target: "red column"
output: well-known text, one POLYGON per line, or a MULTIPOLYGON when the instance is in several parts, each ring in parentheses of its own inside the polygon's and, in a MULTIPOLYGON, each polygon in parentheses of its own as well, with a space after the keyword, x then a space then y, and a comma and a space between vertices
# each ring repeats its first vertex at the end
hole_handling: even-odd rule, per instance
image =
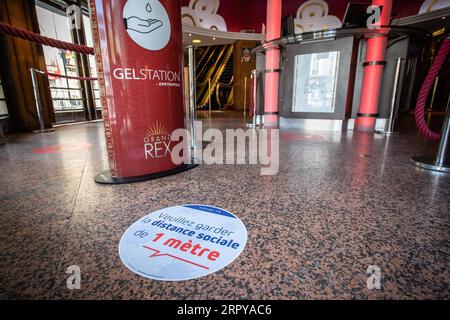
MULTIPOLYGON (((381 87, 386 55, 387 35, 387 31, 380 28, 380 33, 378 36, 368 39, 367 44, 366 59, 363 78, 363 83, 360 104, 360 111, 356 120, 355 126, 355 130, 360 131, 374 131, 379 108, 379 102, 381 87)), ((372 4, 381 7, 382 5, 381 20, 374 26, 386 26, 390 24, 391 13, 392 9, 392 0, 373 0, 372 4)))
MULTIPOLYGON (((269 47, 266 52, 266 63, 265 86, 265 113, 264 122, 266 126, 276 126, 278 121, 278 100, 279 82, 280 52, 278 47, 269 47)), ((269 41, 280 38, 281 36, 282 8, 282 0, 267 0, 267 36, 266 40, 269 41)))
POLYGON ((184 127, 183 92, 182 81, 183 59, 181 23, 181 1, 167 0, 90 0, 93 19, 94 38, 103 107, 103 112, 110 171, 97 176, 96 181, 102 183, 119 183, 136 181, 173 173, 182 167, 172 163, 171 150, 177 143, 170 140, 173 131, 184 127))

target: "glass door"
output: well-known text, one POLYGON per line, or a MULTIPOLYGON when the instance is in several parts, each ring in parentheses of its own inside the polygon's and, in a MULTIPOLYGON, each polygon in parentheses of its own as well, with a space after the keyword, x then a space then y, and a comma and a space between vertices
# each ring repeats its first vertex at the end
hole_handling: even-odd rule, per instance
POLYGON ((337 82, 339 55, 339 51, 326 52, 307 54, 296 55, 294 65, 293 97, 292 102, 292 112, 325 113, 335 113, 335 102, 337 82))
POLYGON ((351 109, 357 52, 357 43, 353 36, 349 36, 331 40, 293 44, 287 45, 283 54, 281 77, 280 108, 280 116, 284 119, 325 120, 337 120, 342 121, 346 119, 351 109))

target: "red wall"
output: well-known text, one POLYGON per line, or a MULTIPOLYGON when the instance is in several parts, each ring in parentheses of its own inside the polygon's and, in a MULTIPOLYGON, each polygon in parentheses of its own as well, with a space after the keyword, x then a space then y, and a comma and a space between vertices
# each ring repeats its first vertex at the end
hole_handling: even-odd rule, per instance
MULTIPOLYGON (((243 29, 253 29, 257 32, 261 32, 261 27, 266 19, 266 0, 220 0, 219 14, 224 17, 228 27, 228 31, 239 32, 243 29)), ((393 13, 396 18, 414 15, 417 14, 424 0, 394 0, 393 13)), ((337 16, 341 20, 343 19, 348 2, 371 3, 371 0, 326 0, 329 6, 329 14, 337 16)), ((283 0, 283 17, 292 14, 295 16, 297 10, 305 0, 283 0)), ((183 5, 188 5, 190 0, 182 0, 183 5)))

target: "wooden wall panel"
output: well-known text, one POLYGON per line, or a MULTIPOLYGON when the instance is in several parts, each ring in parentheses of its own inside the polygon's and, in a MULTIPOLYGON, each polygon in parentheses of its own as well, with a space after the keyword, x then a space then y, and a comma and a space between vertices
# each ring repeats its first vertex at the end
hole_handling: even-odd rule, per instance
MULTIPOLYGON (((0 33, 0 60, 3 84, 6 97, 8 101, 8 110, 11 116, 12 130, 16 132, 35 130, 39 128, 38 121, 29 69, 34 68, 41 70, 45 70, 46 66, 42 46, 23 40, 9 36, 4 35, 0 33)), ((39 33, 39 26, 34 1, 26 0, 0 0, 0 21, 37 33, 39 33)), ((54 116, 48 80, 46 77, 39 76, 39 84, 45 122, 48 128, 54 121, 54 116)))

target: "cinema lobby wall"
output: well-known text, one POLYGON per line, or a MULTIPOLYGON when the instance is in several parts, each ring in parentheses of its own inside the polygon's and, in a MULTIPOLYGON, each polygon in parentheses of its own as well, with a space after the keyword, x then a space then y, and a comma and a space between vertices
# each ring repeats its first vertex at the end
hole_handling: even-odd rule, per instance
MULTIPOLYGON (((71 0, 0 0, 0 19, 13 29, 24 28, 37 40, 44 36, 57 40, 55 64, 49 65, 49 48, 9 34, 0 33, 1 69, 0 111, 7 102, 9 130, 0 140, 0 275, 0 299, 167 300, 188 300, 201 304, 201 300, 426 299, 450 299, 450 216, 450 175, 419 166, 411 160, 417 157, 437 159, 440 142, 428 140, 414 121, 415 101, 437 52, 450 47, 450 39, 444 40, 450 28, 450 7, 420 13, 423 4, 435 1, 394 0, 393 18, 386 58, 373 60, 382 71, 380 95, 378 129, 383 129, 391 107, 397 59, 402 59, 396 103, 403 117, 411 122, 402 135, 356 130, 366 75, 368 29, 346 33, 350 28, 326 28, 329 22, 340 26, 348 17, 346 0, 307 0, 327 6, 327 18, 310 27, 300 21, 297 28, 315 28, 292 36, 293 41, 274 46, 261 37, 290 39, 279 31, 290 14, 296 19, 304 0, 184 0, 182 11, 176 0, 91 0, 92 20, 85 0, 73 0, 83 4, 84 17, 92 22, 92 38, 82 48, 70 45, 74 52, 65 49, 61 41, 72 42, 66 10, 71 0), (258 115, 280 118, 281 128, 255 123, 258 119, 239 107, 210 110, 196 101, 196 84, 203 85, 203 93, 208 92, 209 75, 200 80, 194 77, 204 49, 192 45, 202 35, 200 47, 217 43, 212 65, 224 64, 225 56, 234 63, 235 83, 248 90, 234 91, 237 104, 249 104, 254 82, 241 81, 256 65, 258 80, 256 84, 258 115), (100 78, 103 119, 86 120, 87 108, 79 107, 80 122, 58 124, 51 87, 66 82, 52 77, 68 75, 81 83, 74 57, 84 47, 100 68, 91 76, 100 78), (39 130, 30 68, 41 70, 39 87, 46 128, 39 130), (417 26, 424 17, 435 24, 421 25, 425 31, 444 29, 443 33, 424 42, 423 32, 404 32, 395 26, 417 26), (128 26, 140 10, 149 23, 143 31, 152 35, 141 40, 128 26), (214 19, 209 20, 190 7, 196 3, 218 4, 209 11, 214 19), (44 71, 61 65, 70 57, 70 72, 45 76, 44 71), (190 13, 195 26, 180 22, 180 12, 190 13), (183 145, 188 166, 175 161, 181 155, 175 148, 183 145), (56 15, 67 31, 63 40, 61 28, 52 25, 56 15), (154 16, 160 3, 167 6, 162 15, 154 16), (169 41, 165 44, 152 40, 155 34, 169 41), (276 7, 266 20, 268 2, 276 7), (210 21, 218 22, 221 30, 212 30, 210 21), (182 132, 182 141, 174 139, 173 132, 182 132), (276 110, 265 108, 275 101, 276 110), (267 45, 277 53, 267 54, 267 45), (167 15, 171 22, 162 24, 167 15), (115 13, 106 17, 101 12, 115 13)), ((433 112, 418 113, 425 124, 442 123, 449 91, 450 63, 446 52, 433 112)))
MULTIPOLYGON (((0 73, 6 101, 10 105, 8 114, 0 119, 0 125, 4 134, 15 132, 25 132, 34 130, 38 128, 38 122, 29 72, 28 68, 44 69, 44 54, 40 46, 18 39, 10 39, 0 35, 0 40, 15 61, 23 61, 20 68, 11 68, 12 64, 4 60, 0 64, 0 73)), ((216 12, 224 19, 226 26, 226 32, 220 32, 221 36, 232 37, 241 32, 255 32, 253 38, 263 38, 260 34, 266 22, 266 2, 257 0, 240 1, 236 0, 220 1, 216 12)), ((346 108, 346 115, 338 121, 348 121, 337 125, 339 129, 352 129, 352 122, 359 110, 359 94, 362 83, 362 70, 361 65, 364 61, 365 41, 355 41, 350 62, 352 69, 345 71, 345 77, 350 77, 349 90, 354 86, 354 91, 353 99, 345 99, 345 107, 341 105, 337 108, 346 108), (354 74, 356 79, 351 81, 354 74), (350 102, 352 107, 347 107, 350 102)), ((395 69, 395 58, 400 57, 407 58, 410 39, 405 39, 388 48, 388 57, 384 76, 379 113, 380 117, 379 124, 383 126, 389 113, 389 103, 392 91, 393 73, 395 69)), ((1 4, 4 8, 1 18, 4 22, 16 24, 32 32, 40 32, 38 15, 28 2, 16 1, 11 5, 1 4)), ((292 81, 293 75, 284 70, 281 75, 279 100, 279 110, 282 126, 304 127, 298 118, 312 118, 308 114, 300 115, 293 115, 284 103, 291 100, 292 96, 285 96, 289 90, 283 90, 284 85, 292 81)), ((394 24, 399 20, 417 15, 423 3, 421 0, 396 0, 393 8, 394 24)), ((46 127, 55 121, 55 113, 52 102, 48 82, 45 78, 38 77, 39 87, 46 127)), ((341 21, 344 19, 347 6, 350 1, 328 0, 328 16, 334 16, 341 21)), ((290 15, 296 16, 299 8, 305 1, 283 1, 282 17, 290 15)), ((297 44, 288 50, 301 50, 311 45, 297 44)), ((329 127, 336 128, 336 122, 329 122, 328 125, 319 124, 321 128, 329 127)), ((92 43, 89 32, 86 32, 88 45, 92 43)), ((239 94, 240 88, 237 88, 237 96, 242 100, 243 94, 239 94)), ((190 1, 183 0, 182 4, 189 7, 190 1)), ((57 119, 67 113, 56 113, 57 119)), ((263 53, 258 55, 258 59, 264 58, 263 53)), ((287 63, 281 58, 282 67, 287 63)), ((85 30, 91 28, 85 23, 85 30)), ((92 62, 91 56, 91 68, 96 67, 92 62)), ((315 44, 316 48, 320 48, 321 44, 315 44)), ((345 93, 338 91, 339 97, 345 93)), ((42 5, 46 1, 37 1, 42 5)), ((260 94, 265 95, 261 87, 260 94)), ((265 99, 259 99, 263 105, 265 99)), ((369 1, 363 0, 358 2, 364 3, 369 1)), ((405 87, 403 94, 409 89, 405 87)), ((204 27, 196 26, 197 30, 204 27)), ((85 21, 88 17, 85 11, 85 21)), ((406 72, 402 68, 402 75, 406 72)))

